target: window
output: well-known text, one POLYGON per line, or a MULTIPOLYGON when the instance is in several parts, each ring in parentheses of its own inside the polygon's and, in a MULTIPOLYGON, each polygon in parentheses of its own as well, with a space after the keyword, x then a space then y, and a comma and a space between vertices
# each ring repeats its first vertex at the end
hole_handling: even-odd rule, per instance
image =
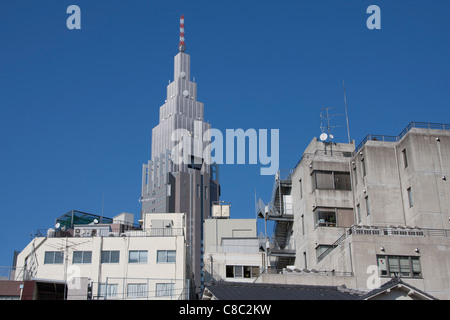
POLYGON ((305 235, 305 227, 304 223, 305 223, 304 219, 304 215, 301 215, 301 219, 302 231, 302 235, 305 235))
POLYGON ((102 251, 101 254, 101 263, 119 263, 120 251, 102 251))
POLYGON ((72 263, 75 264, 87 264, 91 263, 92 257, 92 251, 74 251, 73 254, 73 259, 72 263))
POLYGON ((64 257, 64 253, 61 251, 46 251, 45 254, 44 260, 44 264, 63 264, 64 257))
POLYGON ((129 252, 129 263, 147 263, 148 261, 148 251, 146 250, 132 250, 130 251, 129 252))
POLYGON ((118 284, 111 284, 101 283, 99 284, 98 297, 101 298, 105 298, 105 296, 108 298, 113 298, 117 296, 118 290, 118 284))
POLYGON ((357 177, 357 167, 355 166, 353 170, 354 176, 354 183, 356 186, 358 182, 357 177))
POLYGON ((157 263, 175 263, 176 261, 176 251, 174 250, 158 250, 157 253, 157 263))
POLYGON ((380 276, 392 277, 394 276, 409 277, 413 277, 417 278, 421 277, 421 269, 419 257, 415 256, 398 256, 380 255, 376 257, 380 276))
POLYGON ((371 211, 370 209, 369 198, 367 195, 365 198, 366 212, 367 216, 370 215, 371 211))
POLYGON ((407 190, 408 195, 409 205, 411 207, 413 206, 413 202, 412 193, 411 187, 410 186, 407 190))
POLYGON ((315 189, 334 190, 351 190, 350 173, 348 172, 321 171, 315 171, 313 181, 315 189))
POLYGON ((146 297, 147 297, 147 284, 145 283, 131 283, 127 285, 127 297, 135 298, 146 297))
POLYGON ((361 221, 361 215, 360 204, 357 205, 357 209, 358 223, 362 222, 361 221))
POLYGON ((302 195, 302 179, 300 179, 299 182, 299 192, 300 198, 301 200, 303 196, 302 195))
POLYGON ((332 227, 336 226, 336 211, 333 209, 318 209, 316 212, 316 226, 319 226, 332 227))
POLYGON ((361 159, 361 162, 363 177, 367 176, 366 175, 366 167, 364 159, 361 159))
POLYGON ((320 227, 349 227, 353 225, 355 220, 353 208, 339 208, 321 207, 317 207, 314 212, 315 228, 320 227))
POLYGON ((408 163, 407 158, 406 149, 403 149, 402 153, 403 157, 404 166, 405 170, 408 166, 408 163))
POLYGON ((227 265, 226 268, 226 277, 231 278, 254 278, 259 276, 260 272, 260 267, 258 266, 241 266, 227 265))
POLYGON ((174 294, 174 284, 172 283, 157 283, 156 286, 156 297, 162 297, 173 296, 174 294))
POLYGON ((348 172, 334 172, 334 185, 336 190, 351 190, 350 173, 348 172))

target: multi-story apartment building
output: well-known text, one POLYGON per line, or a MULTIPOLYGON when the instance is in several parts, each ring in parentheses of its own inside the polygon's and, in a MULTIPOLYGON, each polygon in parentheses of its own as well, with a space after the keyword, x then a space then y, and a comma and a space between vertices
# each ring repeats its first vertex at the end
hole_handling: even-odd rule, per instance
POLYGON ((65 298, 73 299, 187 299, 189 295, 189 283, 186 279, 185 219, 184 214, 175 213, 171 214, 145 214, 140 226, 133 225, 133 214, 123 213, 111 219, 77 211, 72 211, 56 219, 56 228, 48 229, 46 233, 36 237, 23 249, 17 257, 15 281, 37 280, 50 280, 66 284, 65 298))
MULTIPOLYGON (((290 197, 293 205, 293 221, 284 232, 286 241, 295 242, 295 262, 289 268, 276 257, 274 267, 289 272, 296 269, 300 274, 335 275, 352 288, 366 290, 386 282, 394 276, 401 277, 413 286, 438 298, 450 299, 450 186, 448 180, 450 173, 450 125, 412 122, 397 136, 368 135, 360 145, 323 142, 316 138, 311 141, 298 164, 283 181, 289 183, 290 188, 285 189, 285 195, 290 197)), ((315 278, 322 285, 324 279, 315 278)))

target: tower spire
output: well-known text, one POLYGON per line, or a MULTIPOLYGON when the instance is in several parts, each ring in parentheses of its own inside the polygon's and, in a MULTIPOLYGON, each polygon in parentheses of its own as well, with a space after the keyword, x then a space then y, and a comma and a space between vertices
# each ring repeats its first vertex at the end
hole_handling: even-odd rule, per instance
POLYGON ((184 40, 185 42, 184 33, 184 15, 182 15, 180 19, 180 34, 179 51, 181 52, 185 52, 186 46, 184 40))

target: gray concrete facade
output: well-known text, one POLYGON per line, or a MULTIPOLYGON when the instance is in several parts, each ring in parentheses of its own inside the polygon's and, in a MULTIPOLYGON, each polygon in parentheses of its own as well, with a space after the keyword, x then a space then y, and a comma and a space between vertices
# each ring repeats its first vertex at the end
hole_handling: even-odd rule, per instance
POLYGON ((369 290, 388 281, 395 276, 401 277, 410 284, 439 299, 450 299, 450 185, 448 179, 450 175, 450 125, 419 123, 412 122, 399 136, 368 136, 356 149, 353 142, 349 144, 333 144, 333 155, 318 138, 312 140, 290 177, 291 184, 290 195, 293 203, 294 217, 292 232, 295 242, 295 265, 276 272, 295 273, 297 281, 308 283, 330 283, 336 280, 323 280, 321 275, 332 276, 357 290, 369 290))

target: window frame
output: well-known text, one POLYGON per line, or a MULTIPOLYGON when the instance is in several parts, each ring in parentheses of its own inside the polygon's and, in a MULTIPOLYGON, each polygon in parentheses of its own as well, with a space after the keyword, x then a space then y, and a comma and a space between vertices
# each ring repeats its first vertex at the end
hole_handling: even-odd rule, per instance
POLYGON ((172 264, 176 263, 176 250, 157 250, 156 259, 156 263, 161 264, 159 263, 172 264))
POLYGON ((422 268, 420 262, 420 256, 415 256, 393 255, 377 255, 376 257, 377 259, 378 273, 380 277, 388 277, 390 278, 396 275, 404 278, 423 278, 422 273, 422 268), (385 259, 385 270, 380 269, 380 259, 385 259), (402 272, 402 261, 407 261, 407 265, 403 263, 403 275, 402 272), (405 265, 408 269, 408 275, 404 274, 406 269, 405 269, 405 265), (394 266, 393 261, 399 262, 394 266))
POLYGON ((102 250, 101 253, 101 259, 100 263, 110 264, 115 263, 120 263, 120 251, 118 250, 102 250), (112 253, 117 253, 117 261, 111 261, 113 256, 112 253), (107 260, 106 262, 105 255, 106 254, 108 254, 107 260))
POLYGON ((128 263, 131 264, 148 263, 148 250, 129 250, 128 259, 128 263), (137 253, 137 261, 133 261, 131 260, 131 256, 132 252, 133 254, 137 253), (145 252, 145 256, 144 254, 145 252))
POLYGON ((81 250, 79 251, 74 251, 72 257, 72 264, 91 264, 92 262, 92 251, 88 250, 87 251, 81 250), (81 255, 79 258, 78 255, 81 255))
POLYGON ((44 256, 44 264, 63 264, 64 262, 64 252, 62 251, 45 251, 44 256), (52 255, 51 262, 48 261, 49 256, 50 254, 52 255), (57 259, 58 257, 58 261, 57 259))

